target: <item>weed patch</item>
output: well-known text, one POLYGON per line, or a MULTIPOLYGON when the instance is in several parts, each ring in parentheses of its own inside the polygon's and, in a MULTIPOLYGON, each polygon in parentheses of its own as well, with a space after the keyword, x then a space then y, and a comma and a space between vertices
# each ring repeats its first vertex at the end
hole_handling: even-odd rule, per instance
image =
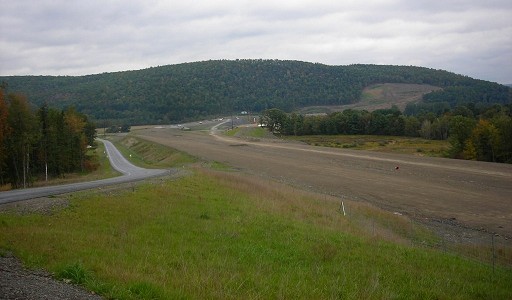
POLYGON ((233 169, 227 165, 220 162, 214 161, 212 161, 206 164, 207 166, 208 167, 214 170, 223 171, 229 171, 233 169))
POLYGON ((154 285, 146 282, 139 282, 131 285, 128 289, 129 291, 135 298, 140 299, 163 299, 162 296, 163 296, 161 290, 154 285))
POLYGON ((57 273, 57 277, 61 279, 66 279, 75 284, 82 284, 86 283, 87 280, 90 279, 90 275, 88 273, 84 268, 81 263, 73 263, 75 264, 68 265, 64 267, 60 270, 57 273))

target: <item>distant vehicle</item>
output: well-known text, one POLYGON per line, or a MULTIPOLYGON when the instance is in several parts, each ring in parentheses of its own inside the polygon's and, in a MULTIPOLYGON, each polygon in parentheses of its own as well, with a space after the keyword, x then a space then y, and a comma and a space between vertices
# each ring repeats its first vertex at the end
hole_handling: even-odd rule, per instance
POLYGON ((199 121, 199 124, 203 124, 203 122, 201 121, 199 121))

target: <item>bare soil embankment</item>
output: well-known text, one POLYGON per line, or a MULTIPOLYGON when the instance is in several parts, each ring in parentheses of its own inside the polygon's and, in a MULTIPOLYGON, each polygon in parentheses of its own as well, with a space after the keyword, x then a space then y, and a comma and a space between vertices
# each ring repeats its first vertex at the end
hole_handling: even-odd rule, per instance
POLYGON ((433 91, 439 90, 442 88, 424 84, 411 84, 389 83, 384 83, 382 84, 375 84, 367 87, 363 90, 361 98, 359 102, 351 104, 335 106, 319 106, 307 107, 301 110, 302 113, 329 113, 338 111, 342 111, 346 109, 354 109, 372 111, 379 109, 386 109, 390 108, 394 105, 403 111, 408 103, 412 103, 420 101, 424 95, 433 91))

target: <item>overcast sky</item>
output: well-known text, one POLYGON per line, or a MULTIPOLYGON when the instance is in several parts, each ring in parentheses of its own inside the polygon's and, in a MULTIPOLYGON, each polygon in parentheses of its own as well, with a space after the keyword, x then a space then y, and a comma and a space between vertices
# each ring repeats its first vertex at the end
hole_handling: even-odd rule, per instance
POLYGON ((504 83, 512 83, 512 0, 340 0, 336 1, 316 0, 306 1, 268 0, 198 0, 140 1, 76 0, 0 0, 0 75, 80 75, 139 69, 156 66, 214 59, 256 58, 297 60, 335 65, 344 65, 360 63, 377 64, 414 65, 446 70, 476 78, 504 83))

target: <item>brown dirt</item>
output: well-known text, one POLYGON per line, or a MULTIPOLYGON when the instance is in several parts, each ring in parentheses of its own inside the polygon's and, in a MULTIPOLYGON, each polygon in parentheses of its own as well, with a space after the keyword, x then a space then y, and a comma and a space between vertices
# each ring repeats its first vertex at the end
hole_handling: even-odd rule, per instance
POLYGON ((322 148, 295 143, 268 140, 252 141, 210 135, 206 132, 190 131, 177 137, 173 129, 153 129, 136 132, 139 136, 186 152, 209 161, 217 161, 231 166, 243 171, 318 192, 370 203, 392 212, 398 212, 425 223, 470 229, 499 235, 508 239, 512 238, 512 165, 414 156, 343 149, 322 148), (243 143, 245 147, 232 147, 243 143))
POLYGON ((403 111, 408 103, 417 102, 422 99, 422 96, 433 91, 439 90, 442 88, 424 84, 411 84, 389 83, 385 83, 383 84, 376 84, 367 87, 363 90, 361 100, 353 104, 334 106, 321 106, 307 107, 301 110, 303 112, 324 112, 326 113, 338 111, 342 111, 346 109, 354 109, 372 111, 379 109, 384 109, 391 108, 393 104, 403 111))

